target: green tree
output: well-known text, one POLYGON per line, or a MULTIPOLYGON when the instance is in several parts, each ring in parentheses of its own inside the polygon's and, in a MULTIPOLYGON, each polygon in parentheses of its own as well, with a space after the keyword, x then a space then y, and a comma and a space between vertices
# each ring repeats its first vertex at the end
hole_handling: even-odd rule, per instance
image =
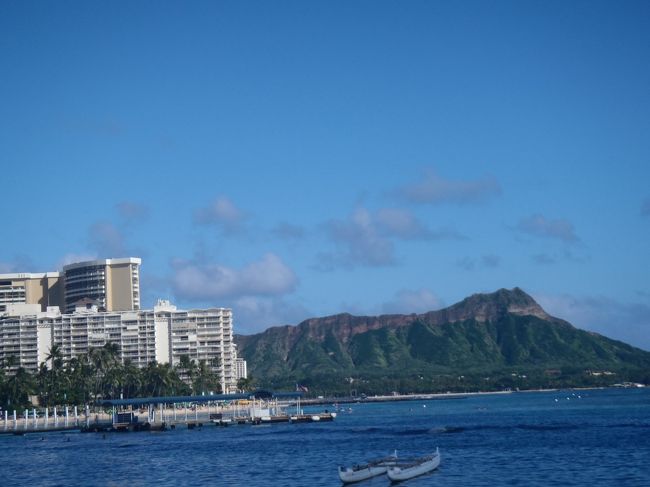
POLYGON ((252 375, 251 376, 244 378, 240 378, 237 382, 237 387, 238 391, 243 392, 251 391, 255 386, 255 381, 252 375))
POLYGON ((218 373, 216 373, 213 366, 208 364, 205 360, 200 360, 193 385, 193 392, 198 395, 210 392, 221 392, 221 386, 218 373))
POLYGON ((29 405, 29 395, 34 392, 34 377, 26 371, 23 367, 19 367, 13 375, 8 377, 5 386, 5 394, 3 394, 3 403, 2 405, 4 409, 18 409, 21 407, 29 405))

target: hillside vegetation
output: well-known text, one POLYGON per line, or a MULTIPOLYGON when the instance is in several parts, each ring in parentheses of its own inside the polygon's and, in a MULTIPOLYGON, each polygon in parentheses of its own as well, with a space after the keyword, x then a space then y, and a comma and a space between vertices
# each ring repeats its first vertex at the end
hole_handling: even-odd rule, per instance
POLYGON ((296 383, 307 386, 311 391, 344 395, 365 393, 458 391, 548 387, 595 386, 627 381, 650 382, 650 353, 602 336, 577 329, 567 322, 550 316, 523 290, 516 288, 488 294, 476 294, 446 309, 417 315, 354 316, 345 314, 307 320, 297 326, 274 327, 255 335, 235 337, 241 354, 248 362, 249 372, 260 386, 279 388, 294 388, 296 383))

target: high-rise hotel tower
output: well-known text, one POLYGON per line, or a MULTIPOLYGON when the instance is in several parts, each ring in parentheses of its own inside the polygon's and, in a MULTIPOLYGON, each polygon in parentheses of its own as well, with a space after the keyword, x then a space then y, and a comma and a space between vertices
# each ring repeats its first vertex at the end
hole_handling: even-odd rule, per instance
POLYGON ((114 311, 140 310, 140 272, 141 258, 130 258, 107 259, 75 263, 64 266, 63 271, 65 293, 65 303, 63 308, 67 314, 75 311, 76 303, 85 298, 95 301, 99 308, 109 312, 114 311))

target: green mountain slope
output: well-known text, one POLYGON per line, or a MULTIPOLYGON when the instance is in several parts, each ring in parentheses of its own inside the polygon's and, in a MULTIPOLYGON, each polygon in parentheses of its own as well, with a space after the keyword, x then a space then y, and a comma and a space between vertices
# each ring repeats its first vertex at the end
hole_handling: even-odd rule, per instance
POLYGON ((565 321, 550 316, 525 292, 517 288, 488 294, 476 294, 446 309, 419 315, 387 315, 375 317, 360 317, 344 314, 308 320, 296 326, 275 327, 255 335, 236 337, 241 356, 247 359, 249 371, 261 386, 292 387, 294 382, 304 383, 319 391, 338 393, 355 390, 372 393, 398 389, 402 392, 445 390, 492 389, 507 387, 550 387, 592 385, 604 385, 603 381, 646 380, 650 379, 650 353, 602 336, 577 329, 565 321))

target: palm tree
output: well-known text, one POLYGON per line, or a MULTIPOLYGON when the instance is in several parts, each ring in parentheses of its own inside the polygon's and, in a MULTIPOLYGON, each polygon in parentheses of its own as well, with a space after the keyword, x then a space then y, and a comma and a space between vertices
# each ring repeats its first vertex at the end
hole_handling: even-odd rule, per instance
POLYGON ((198 370, 193 385, 194 394, 201 394, 209 391, 220 392, 221 387, 218 374, 213 369, 204 359, 199 362, 198 370))
MULTIPOLYGON (((180 356, 179 362, 176 368, 178 374, 183 381, 191 387, 192 387, 198 370, 196 362, 189 357, 190 356, 185 354, 180 356)), ((193 391, 194 393, 197 391, 193 391)))
POLYGON ((143 375, 144 386, 143 391, 144 395, 157 396, 180 394, 188 394, 188 386, 182 382, 174 368, 169 364, 159 364, 156 362, 150 362, 144 370, 143 375))
POLYGON ((65 393, 63 385, 65 372, 63 369, 63 355, 59 345, 54 345, 50 348, 50 352, 46 357, 45 363, 41 363, 38 374, 38 381, 40 394, 45 406, 48 407, 52 404, 55 405, 61 402, 65 393), (46 365, 49 361, 49 367, 46 365))
POLYGON ((28 396, 34 391, 33 376, 26 371, 23 367, 19 367, 16 371, 14 375, 9 378, 6 384, 6 396, 3 396, 3 408, 8 409, 11 407, 14 409, 20 406, 27 405, 28 403, 28 396))
POLYGON ((95 375, 95 370, 89 359, 88 354, 73 358, 68 364, 67 373, 70 385, 70 393, 68 399, 72 402, 79 404, 86 404, 90 398, 95 375))
POLYGON ((138 394, 142 384, 142 371, 129 360, 125 360, 123 367, 123 394, 125 398, 136 397, 138 394))
POLYGON ((251 376, 244 378, 240 378, 237 382, 237 389, 242 392, 250 391, 254 387, 255 381, 252 375, 251 376))
POLYGON ((89 350, 89 356, 90 360, 94 367, 95 371, 95 382, 93 391, 96 397, 104 393, 107 385, 107 372, 119 364, 119 355, 120 351, 118 346, 114 343, 108 342, 102 347, 89 350))
POLYGON ((63 355, 59 345, 54 344, 50 349, 50 351, 46 358, 46 362, 50 362, 50 369, 59 371, 63 366, 63 355))

